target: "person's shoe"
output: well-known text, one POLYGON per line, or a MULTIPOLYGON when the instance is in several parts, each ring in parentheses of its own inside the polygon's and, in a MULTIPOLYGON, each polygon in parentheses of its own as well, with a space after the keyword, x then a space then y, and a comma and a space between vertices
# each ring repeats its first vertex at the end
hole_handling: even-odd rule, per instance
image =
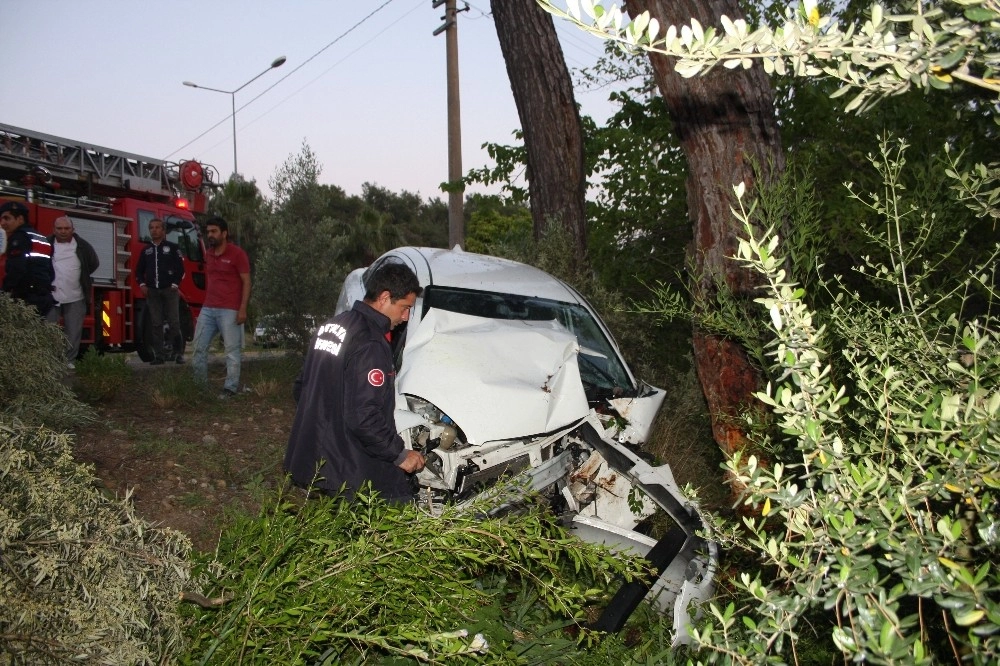
POLYGON ((151 365, 163 365, 165 361, 161 358, 157 358, 151 361, 151 365))
POLYGON ((175 364, 181 365, 180 364, 185 364, 185 360, 182 354, 177 354, 174 360, 175 364))
POLYGON ((229 389, 224 389, 224 391, 217 396, 221 400, 226 400, 236 396, 237 393, 229 389))
POLYGON ((75 370, 75 365, 72 361, 67 364, 67 368, 70 370, 75 370))

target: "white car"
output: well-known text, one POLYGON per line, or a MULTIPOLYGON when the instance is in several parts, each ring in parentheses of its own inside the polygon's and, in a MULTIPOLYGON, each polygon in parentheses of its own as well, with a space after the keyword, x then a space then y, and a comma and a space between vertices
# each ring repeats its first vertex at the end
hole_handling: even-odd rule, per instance
POLYGON ((579 537, 618 548, 630 548, 652 562, 662 574, 651 589, 635 584, 623 586, 596 626, 604 630, 618 631, 646 593, 662 610, 673 612, 675 642, 686 642, 692 602, 710 597, 717 558, 716 546, 696 534, 703 525, 697 508, 681 494, 667 465, 651 466, 633 450, 645 441, 666 393, 635 378, 605 324, 575 289, 541 270, 508 260, 454 250, 407 247, 388 252, 366 269, 357 269, 347 277, 337 305, 338 314, 363 298, 365 277, 386 261, 402 262, 415 272, 424 291, 394 343, 398 371, 396 425, 408 446, 426 455, 426 468, 418 474, 422 497, 429 503, 466 501, 493 486, 498 479, 522 474, 528 488, 550 497, 554 509, 567 516, 579 537), (660 506, 676 524, 661 541, 634 530, 660 506))

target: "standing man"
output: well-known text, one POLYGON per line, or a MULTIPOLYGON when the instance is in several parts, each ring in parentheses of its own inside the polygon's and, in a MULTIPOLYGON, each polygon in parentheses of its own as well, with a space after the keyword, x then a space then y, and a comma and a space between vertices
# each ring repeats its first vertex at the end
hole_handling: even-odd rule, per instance
POLYGON ((73 221, 67 216, 61 216, 54 221, 54 235, 47 239, 52 248, 52 264, 54 272, 53 293, 55 304, 46 317, 48 321, 55 324, 62 315, 68 367, 73 370, 79 351, 84 319, 92 301, 92 275, 100 265, 96 251, 88 242, 75 233, 73 221))
POLYGON ((179 310, 179 286, 185 272, 182 256, 177 245, 165 239, 164 223, 160 218, 153 218, 148 224, 150 243, 140 254, 135 273, 149 313, 151 328, 151 342, 154 356, 150 364, 159 366, 165 362, 164 356, 163 323, 165 317, 170 327, 172 352, 168 360, 174 360, 178 365, 183 363, 183 339, 180 327, 179 310))
POLYGON ((27 207, 22 203, 15 201, 8 201, 0 204, 0 224, 7 236, 6 263, 2 289, 13 297, 34 306, 41 316, 45 317, 53 306, 55 301, 52 295, 52 284, 54 276, 51 258, 52 247, 46 237, 36 231, 29 223, 27 207))
POLYGON ((295 385, 295 394, 298 404, 284 461, 284 468, 296 484, 305 487, 314 486, 324 492, 336 495, 342 489, 349 500, 368 481, 386 502, 407 502, 415 496, 410 475, 424 468, 424 458, 420 453, 406 448, 395 427, 394 416, 395 397, 393 356, 387 337, 391 330, 408 319, 416 298, 422 291, 415 274, 403 264, 389 263, 377 269, 368 282, 364 300, 355 302, 352 309, 328 320, 317 332, 295 385))
POLYGON ((227 222, 222 217, 213 217, 206 222, 206 239, 209 248, 206 257, 206 299, 197 321, 194 339, 193 369, 196 379, 207 384, 207 357, 209 345, 216 334, 220 334, 223 340, 226 360, 226 378, 221 398, 232 397, 239 392, 243 330, 250 293, 250 267, 247 255, 242 249, 230 242, 227 222))

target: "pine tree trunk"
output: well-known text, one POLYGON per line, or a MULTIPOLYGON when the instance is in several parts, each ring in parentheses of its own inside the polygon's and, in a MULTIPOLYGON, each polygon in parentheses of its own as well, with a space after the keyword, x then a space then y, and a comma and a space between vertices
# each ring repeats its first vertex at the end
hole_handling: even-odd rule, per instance
MULTIPOLYGON (((695 238, 688 257, 695 270, 691 277, 694 294, 710 303, 719 283, 725 284, 734 296, 750 302, 755 295, 756 276, 728 258, 734 255, 738 236, 743 232, 730 211, 733 200, 732 187, 742 181, 751 189, 754 184, 753 162, 760 166, 765 179, 783 169, 784 165, 771 85, 759 64, 748 70, 729 70, 719 67, 706 75, 683 79, 673 69, 673 59, 654 54, 650 58, 658 87, 668 106, 688 162, 687 200, 695 238)), ((755 401, 751 395, 759 386, 760 376, 736 341, 707 332, 695 325, 693 339, 694 353, 698 374, 712 417, 714 437, 727 453, 742 447, 745 438, 734 418, 755 401)), ((694 17, 704 26, 719 26, 722 13, 733 19, 743 17, 736 0, 627 0, 626 9, 632 17, 646 10, 664 26, 689 24, 694 17)))
POLYGON ((584 259, 586 250, 585 202, 586 180, 581 122, 573 91, 572 82, 556 33, 552 17, 538 6, 535 0, 491 0, 491 8, 524 136, 527 158, 527 173, 534 230, 536 240, 549 223, 559 223, 571 233, 578 261, 584 259))

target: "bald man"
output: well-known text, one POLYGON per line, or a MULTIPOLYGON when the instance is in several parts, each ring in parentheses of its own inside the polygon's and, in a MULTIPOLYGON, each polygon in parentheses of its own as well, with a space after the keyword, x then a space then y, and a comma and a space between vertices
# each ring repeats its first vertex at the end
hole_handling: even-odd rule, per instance
POLYGON ((76 233, 72 219, 63 215, 54 221, 54 235, 48 238, 52 248, 52 263, 55 275, 53 282, 53 293, 56 303, 47 316, 48 322, 57 323, 62 316, 64 334, 66 338, 66 356, 68 367, 72 370, 78 355, 85 315, 92 302, 92 275, 99 266, 99 259, 93 247, 76 233))

